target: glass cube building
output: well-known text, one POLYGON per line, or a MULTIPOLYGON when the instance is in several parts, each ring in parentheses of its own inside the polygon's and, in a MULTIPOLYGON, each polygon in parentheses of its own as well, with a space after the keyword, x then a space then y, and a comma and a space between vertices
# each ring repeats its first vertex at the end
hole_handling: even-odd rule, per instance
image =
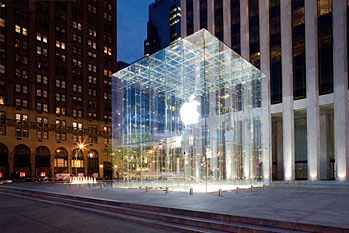
POLYGON ((208 32, 203 29, 152 55, 138 61, 113 75, 113 146, 115 167, 121 167, 123 182, 119 183, 119 187, 142 187, 149 186, 158 189, 167 187, 175 191, 185 191, 193 188, 194 192, 211 192, 219 190, 234 190, 237 186, 241 188, 260 185, 269 180, 270 169, 269 148, 270 141, 268 111, 268 79, 264 74, 208 32))

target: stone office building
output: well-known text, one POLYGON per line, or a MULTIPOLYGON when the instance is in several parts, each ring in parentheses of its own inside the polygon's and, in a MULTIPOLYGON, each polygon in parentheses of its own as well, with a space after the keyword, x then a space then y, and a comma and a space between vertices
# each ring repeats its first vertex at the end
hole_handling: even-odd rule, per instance
POLYGON ((0 178, 51 177, 58 173, 65 173, 103 177, 111 177, 111 153, 109 143, 111 136, 111 74, 116 71, 116 0, 97 1, 93 0, 83 1, 6 1, 0 1, 0 178), (84 148, 78 148, 83 142, 84 148))
POLYGON ((291 180, 298 179, 321 180, 349 180, 349 117, 348 94, 348 0, 181 0, 181 29, 182 37, 188 36, 204 27, 226 44, 265 73, 270 79, 270 135, 272 139, 270 143, 270 180, 291 180))

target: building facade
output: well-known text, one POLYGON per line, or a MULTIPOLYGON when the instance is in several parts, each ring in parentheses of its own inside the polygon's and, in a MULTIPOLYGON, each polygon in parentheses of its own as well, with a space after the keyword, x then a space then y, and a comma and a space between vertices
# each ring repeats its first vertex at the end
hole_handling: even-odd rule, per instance
POLYGON ((148 56, 172 44, 181 39, 181 24, 180 20, 181 16, 180 0, 155 0, 155 2, 149 6, 149 20, 147 24, 147 38, 144 42, 144 55, 148 56))
POLYGON ((111 133, 111 74, 116 71, 116 0, 94 1, 0 1, 0 174, 2 178, 51 177, 58 173, 65 173, 108 178, 112 176, 110 143, 111 133), (78 147, 83 144, 83 148, 78 147))
POLYGON ((291 180, 298 179, 321 180, 349 180, 349 125, 348 92, 348 12, 349 1, 343 0, 181 0, 181 12, 182 16, 181 31, 183 38, 203 28, 207 28, 210 32, 266 74, 270 79, 270 90, 264 90, 269 93, 270 125, 269 131, 271 138, 269 147, 270 163, 270 180, 291 180))

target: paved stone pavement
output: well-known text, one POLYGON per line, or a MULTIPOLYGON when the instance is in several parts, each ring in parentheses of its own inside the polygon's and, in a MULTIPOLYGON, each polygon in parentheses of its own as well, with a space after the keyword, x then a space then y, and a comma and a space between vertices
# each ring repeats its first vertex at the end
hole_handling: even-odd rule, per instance
POLYGON ((53 206, 37 202, 1 194, 0 195, 0 233, 21 233, 25 232, 34 233, 61 233, 65 232, 74 233, 88 233, 111 232, 121 233, 130 232, 130 233, 137 232, 153 233, 166 232, 165 230, 142 225, 98 215, 68 208, 53 206))
POLYGON ((275 190, 268 186, 266 190, 259 188, 252 192, 248 190, 241 190, 240 195, 233 192, 224 192, 223 197, 219 197, 216 193, 195 193, 191 196, 189 193, 179 192, 171 192, 168 194, 162 191, 155 191, 145 192, 145 190, 127 189, 117 189, 106 186, 102 189, 95 187, 91 189, 87 186, 79 188, 77 185, 72 187, 66 184, 11 184, 19 187, 85 196, 115 200, 125 202, 131 202, 143 204, 163 206, 219 213, 234 215, 286 221, 304 223, 341 227, 349 229, 349 182, 312 182, 307 185, 293 185, 290 187, 281 188, 280 182, 275 190))

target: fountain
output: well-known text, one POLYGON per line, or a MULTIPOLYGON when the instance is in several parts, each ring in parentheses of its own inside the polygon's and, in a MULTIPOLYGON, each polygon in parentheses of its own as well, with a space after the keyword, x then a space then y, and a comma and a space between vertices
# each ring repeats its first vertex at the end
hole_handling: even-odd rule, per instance
POLYGON ((73 184, 96 184, 97 182, 95 177, 71 177, 70 179, 70 183, 73 184))

